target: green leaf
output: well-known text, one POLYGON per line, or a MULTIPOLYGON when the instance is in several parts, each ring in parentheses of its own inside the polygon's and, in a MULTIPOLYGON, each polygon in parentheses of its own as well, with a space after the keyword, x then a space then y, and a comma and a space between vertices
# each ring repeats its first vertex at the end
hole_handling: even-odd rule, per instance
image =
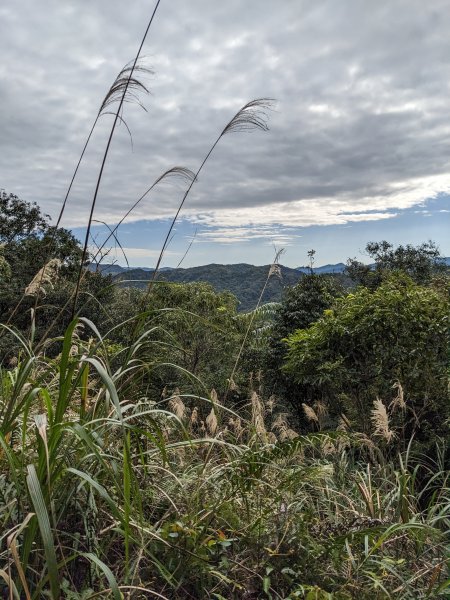
POLYGON ((28 473, 27 478, 27 484, 31 499, 37 519, 40 532, 43 544, 51 591, 53 600, 58 600, 60 596, 60 588, 58 568, 53 536, 48 513, 45 504, 41 488, 34 465, 28 465, 27 469, 28 473))

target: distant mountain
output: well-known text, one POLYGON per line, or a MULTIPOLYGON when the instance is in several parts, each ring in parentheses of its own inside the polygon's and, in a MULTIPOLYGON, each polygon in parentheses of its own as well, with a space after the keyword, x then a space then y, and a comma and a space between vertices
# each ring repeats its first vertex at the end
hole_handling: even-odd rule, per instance
MULTIPOLYGON (((176 268, 164 267, 160 270, 157 279, 177 283, 204 282, 210 283, 216 291, 230 291, 239 299, 239 311, 247 311, 253 309, 256 305, 267 278, 270 265, 258 266, 242 263, 233 265, 213 264, 189 268, 176 268)), ((295 269, 280 265, 280 276, 272 275, 269 281, 262 299, 263 303, 281 301, 283 287, 295 285, 305 273, 310 273, 309 267, 299 267, 295 269)), ((98 267, 103 274, 111 274, 116 281, 123 281, 122 285, 144 289, 151 278, 153 268, 144 268, 122 267, 118 265, 105 264, 98 267)), ((353 283, 343 274, 346 266, 343 262, 314 268, 314 273, 335 276, 346 287, 350 287, 353 283)), ((450 257, 442 259, 450 267, 450 257)), ((91 270, 98 270, 96 265, 89 265, 91 270)))
MULTIPOLYGON (((253 309, 256 305, 269 273, 270 265, 258 266, 242 263, 230 265, 214 264, 183 269, 171 269, 158 273, 158 280, 170 281, 176 283, 203 282, 209 283, 218 291, 231 291, 240 301, 239 310, 244 311, 253 309)), ((280 276, 272 275, 267 285, 262 301, 265 302, 280 301, 283 287, 295 285, 304 274, 295 269, 280 266, 280 276)), ((148 271, 138 268, 115 274, 114 279, 124 281, 123 285, 141 288, 145 288, 151 277, 148 271)))
MULTIPOLYGON (((141 270, 147 272, 152 272, 155 270, 153 268, 143 267, 123 267, 119 265, 115 264, 102 264, 98 265, 91 262, 88 267, 89 270, 94 272, 98 271, 106 275, 110 274, 114 276, 121 273, 125 273, 136 270, 141 270)), ((163 267, 159 269, 161 273, 162 272, 173 270, 171 267, 163 267)))
MULTIPOLYGON (((313 272, 317 274, 326 274, 339 273, 343 273, 346 267, 345 263, 338 263, 336 264, 329 264, 319 267, 314 267, 313 272)), ((295 269, 303 273, 310 273, 310 267, 302 266, 295 269)))

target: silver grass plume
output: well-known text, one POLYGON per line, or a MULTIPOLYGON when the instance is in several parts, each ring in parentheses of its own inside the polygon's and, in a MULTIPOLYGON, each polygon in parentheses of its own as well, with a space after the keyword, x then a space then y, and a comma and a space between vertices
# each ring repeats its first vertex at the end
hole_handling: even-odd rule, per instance
POLYGON ((267 440, 267 433, 264 422, 265 408, 263 403, 257 393, 253 391, 251 396, 251 400, 252 414, 251 421, 256 433, 257 437, 265 441, 267 440))
POLYGON ((396 436, 395 432, 389 428, 389 419, 386 408, 382 401, 378 397, 373 403, 374 407, 371 412, 371 420, 374 426, 374 435, 381 437, 386 440, 387 443, 390 443, 396 436))
POLYGON ((216 433, 218 425, 218 421, 215 412, 214 407, 213 407, 208 415, 205 420, 208 431, 212 436, 216 433))
POLYGON ((295 431, 290 428, 288 422, 287 417, 287 413, 279 412, 275 418, 272 424, 272 432, 275 431, 280 441, 283 441, 295 439, 298 435, 295 431))
POLYGON ((389 407, 392 412, 394 412, 398 409, 402 410, 402 411, 406 409, 406 403, 404 397, 404 392, 401 383, 398 381, 393 384, 392 388, 397 390, 397 394, 390 404, 389 407))
POLYGON ((317 424, 319 423, 319 419, 316 413, 313 408, 305 403, 302 403, 302 407, 305 415, 308 421, 313 422, 317 424))
POLYGON ((275 102, 275 100, 270 98, 263 98, 259 99, 256 99, 249 102, 239 110, 233 118, 229 122, 222 131, 221 136, 233 132, 246 132, 258 129, 264 131, 268 131, 267 119, 268 121, 267 111, 272 110, 275 102))
POLYGON ((52 289, 58 277, 58 273, 62 263, 61 259, 54 258, 49 261, 39 270, 26 288, 24 292, 26 296, 37 296, 41 291, 44 296, 48 293, 44 286, 45 285, 52 289))
POLYGON ((168 404, 171 411, 181 420, 185 417, 186 413, 186 408, 184 403, 179 395, 180 391, 179 393, 178 387, 175 391, 173 396, 169 399, 168 404))
POLYGON ((116 233, 119 227, 132 212, 140 203, 158 184, 172 180, 177 180, 189 184, 195 180, 196 175, 188 168, 180 166, 175 166, 162 173, 146 191, 141 195, 120 220, 115 227, 110 230, 110 233, 99 248, 93 258, 93 262, 112 237, 116 238, 116 233))
POLYGON ((253 100, 244 105, 234 116, 225 127, 210 148, 196 172, 193 180, 187 188, 169 228, 164 241, 150 282, 147 288, 147 292, 143 302, 145 302, 158 272, 173 229, 186 200, 194 184, 203 168, 223 136, 229 133, 234 132, 251 131, 257 129, 264 131, 268 131, 267 119, 268 120, 267 112, 273 108, 274 100, 269 98, 262 98, 253 100))
POLYGON ((99 109, 99 116, 105 114, 105 110, 113 104, 121 101, 123 96, 123 102, 138 104, 144 110, 146 110, 139 97, 139 93, 150 94, 149 90, 140 77, 145 76, 154 75, 153 71, 142 63, 142 59, 138 59, 141 61, 134 65, 129 63, 120 71, 106 95, 99 109))
MULTIPOLYGON (((72 310, 72 317, 74 317, 76 309, 81 280, 83 272, 83 268, 86 258, 91 226, 102 177, 117 123, 122 120, 121 113, 124 104, 126 100, 127 92, 131 80, 132 80, 135 69, 140 67, 139 61, 142 49, 161 0, 157 0, 141 41, 134 60, 130 65, 127 77, 115 113, 115 117, 110 132, 99 171, 91 205, 82 255, 79 268, 77 281, 75 289, 72 310)), ((84 147, 69 188, 69 192, 72 185, 82 159, 98 119, 101 114, 101 110, 95 121, 84 147)), ((58 221, 59 222, 67 200, 67 193, 58 221)), ((102 104, 108 103, 108 93, 102 104)))

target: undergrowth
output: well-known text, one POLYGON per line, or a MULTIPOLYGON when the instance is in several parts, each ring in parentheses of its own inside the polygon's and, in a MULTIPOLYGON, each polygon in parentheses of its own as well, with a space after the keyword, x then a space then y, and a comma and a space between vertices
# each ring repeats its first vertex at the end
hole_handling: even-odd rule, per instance
POLYGON ((445 556, 450 520, 450 496, 446 471, 406 453, 394 463, 382 460, 382 451, 375 453, 373 440, 343 431, 297 435, 271 398, 265 402, 254 389, 247 406, 239 415, 223 404, 214 391, 202 397, 173 390, 160 399, 145 395, 146 379, 152 369, 150 336, 144 331, 128 350, 115 357, 92 323, 82 319, 73 321, 65 335, 60 356, 48 359, 45 352, 35 355, 25 341, 18 366, 2 372, 0 514, 2 523, 1 550, 3 589, 6 597, 25 598, 161 597, 166 598, 447 598, 449 581, 445 556), (81 329, 91 337, 83 342, 81 329))

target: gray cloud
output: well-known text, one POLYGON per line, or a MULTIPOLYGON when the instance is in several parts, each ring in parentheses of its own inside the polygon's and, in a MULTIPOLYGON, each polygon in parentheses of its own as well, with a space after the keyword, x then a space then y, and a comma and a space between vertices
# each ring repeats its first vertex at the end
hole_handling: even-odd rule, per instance
MULTIPOLYGON (((450 188, 450 89, 450 14, 447 1, 389 0, 369 4, 358 0, 308 2, 299 0, 213 3, 206 0, 162 2, 144 51, 156 73, 148 83, 153 93, 144 100, 149 113, 128 104, 124 115, 133 134, 134 151, 124 126, 117 130, 99 199, 97 217, 115 223, 140 194, 166 169, 178 163, 196 169, 219 132, 237 109, 251 98, 267 96, 278 98, 277 110, 271 115, 271 133, 234 134, 224 137, 190 197, 184 213, 190 220, 221 227, 214 239, 232 238, 241 239, 250 232, 236 230, 240 225, 285 226, 340 223, 391 218, 397 209, 407 208, 450 188)), ((0 159, 1 187, 41 204, 44 211, 56 216, 72 171, 103 96, 123 64, 132 59, 153 6, 143 0, 137 0, 126 7, 109 1, 15 0, 0 8, 2 55, 0 67, 0 159)), ((103 117, 74 189, 64 223, 68 225, 84 225, 111 117, 103 117)), ((171 217, 183 193, 179 187, 164 186, 143 202, 134 214, 133 219, 171 217)), ((283 228, 280 235, 290 237, 283 228)))

